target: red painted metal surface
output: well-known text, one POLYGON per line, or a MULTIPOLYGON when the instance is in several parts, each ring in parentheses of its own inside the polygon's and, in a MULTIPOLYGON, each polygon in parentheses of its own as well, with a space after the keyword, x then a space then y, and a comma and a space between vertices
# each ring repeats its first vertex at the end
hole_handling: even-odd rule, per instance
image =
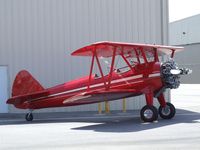
MULTIPOLYGON (((145 94, 148 106, 153 104, 153 97, 155 93, 163 87, 163 82, 161 78, 160 68, 160 64, 158 56, 162 54, 171 54, 167 51, 174 52, 179 51, 183 48, 179 47, 173 47, 156 45, 140 44, 127 43, 107 42, 100 42, 85 47, 78 50, 72 53, 72 55, 83 56, 91 56, 92 60, 90 68, 89 76, 83 77, 51 88, 45 89, 40 85, 38 81, 33 78, 27 71, 22 71, 18 73, 14 82, 12 92, 12 97, 6 102, 9 104, 13 104, 15 107, 23 109, 38 109, 52 107, 61 107, 79 105, 95 103, 102 101, 107 101, 120 99, 126 97, 130 97, 145 94), (102 66, 99 61, 100 57, 111 57, 111 64, 109 73, 107 75, 103 74, 102 66), (121 57, 128 69, 128 71, 123 72, 116 68, 114 68, 115 60, 115 56, 121 57), (94 65, 95 60, 97 62, 97 66, 101 75, 98 77, 93 73, 94 65), (153 58, 150 62, 148 60, 149 56, 145 53, 152 51, 154 53, 153 58), (137 61, 133 66, 128 59, 129 58, 135 57, 137 61), (145 62, 140 62, 142 58, 145 62), (134 53, 134 56, 130 54, 134 53)), ((162 94, 158 99, 162 106, 166 105, 162 94)), ((175 55, 173 53, 171 56, 175 55)))
POLYGON ((112 55, 112 51, 113 47, 117 47, 120 49, 117 49, 116 54, 117 55, 121 53, 121 51, 120 47, 122 48, 123 46, 123 54, 126 54, 133 50, 130 48, 132 48, 136 49, 141 48, 145 50, 151 49, 153 50, 157 50, 159 55, 165 54, 170 55, 172 52, 173 51, 177 52, 183 50, 183 47, 168 46, 160 45, 147 44, 131 43, 115 42, 105 41, 103 42, 98 42, 84 47, 77 50, 72 53, 72 55, 81 56, 92 56, 94 51, 96 51, 97 55, 100 56, 107 57, 111 57, 112 55))
POLYGON ((17 74, 17 75, 13 84, 12 94, 13 98, 15 96, 31 93, 32 93, 44 90, 44 89, 37 80, 34 79, 30 73, 24 70, 23 70, 21 71, 17 74))
POLYGON ((166 103, 163 92, 158 98, 158 100, 161 106, 164 107, 166 106, 166 103))

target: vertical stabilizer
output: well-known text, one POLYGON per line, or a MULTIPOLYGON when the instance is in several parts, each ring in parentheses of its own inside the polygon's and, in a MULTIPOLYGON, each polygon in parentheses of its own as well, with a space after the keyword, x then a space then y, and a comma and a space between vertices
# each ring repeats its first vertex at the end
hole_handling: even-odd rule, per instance
POLYGON ((13 84, 12 91, 12 96, 15 96, 27 94, 35 92, 44 90, 44 89, 39 82, 35 79, 34 78, 28 71, 24 70, 23 70, 19 72, 16 77, 13 84))

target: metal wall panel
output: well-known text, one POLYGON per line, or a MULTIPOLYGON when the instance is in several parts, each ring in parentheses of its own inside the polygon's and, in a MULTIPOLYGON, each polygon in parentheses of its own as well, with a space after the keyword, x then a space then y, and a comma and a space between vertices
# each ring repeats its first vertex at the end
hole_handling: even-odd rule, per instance
POLYGON ((8 104, 7 106, 6 101, 8 98, 8 77, 7 73, 8 74, 7 70, 7 66, 0 66, 0 113, 7 113, 8 111, 8 104))
POLYGON ((194 44, 181 45, 186 49, 184 51, 176 54, 175 58, 180 67, 185 67, 189 68, 193 70, 192 74, 191 74, 187 76, 182 76, 181 79, 181 83, 188 84, 200 84, 200 58, 199 60, 200 52, 200 43, 198 43, 194 44))
POLYGON ((185 49, 183 52, 179 53, 177 53, 175 58, 181 67, 187 67, 192 69, 193 71, 194 72, 190 75, 186 77, 181 77, 182 83, 191 84, 199 84, 200 82, 199 78, 200 74, 200 62, 199 57, 200 51, 199 53, 200 45, 200 27, 199 29, 200 23, 200 14, 198 15, 197 15, 180 20, 170 23, 169 33, 170 43, 172 45, 177 45, 185 47, 185 49))
POLYGON ((170 43, 172 45, 182 45, 195 43, 199 43, 200 41, 200 27, 199 29, 200 23, 200 14, 198 15, 197 15, 180 20, 170 23, 169 33, 170 43))
MULTIPOLYGON (((33 0, 0 0, 0 65, 8 65, 10 84, 10 89, 16 73, 22 69, 26 69, 32 73, 35 78, 39 80, 44 87, 48 87, 88 74, 89 59, 78 57, 71 57, 70 53, 78 48, 97 41, 104 41, 109 40, 113 41, 134 42, 162 44, 166 43, 168 28, 166 24, 168 21, 167 7, 168 1, 164 0, 33 0)), ((97 110, 97 104, 91 105, 81 106, 57 109, 47 109, 51 111, 72 111, 97 110)), ((142 97, 134 98, 136 101, 128 101, 128 109, 134 109, 139 108, 145 103, 138 99, 145 99, 142 97)), ((111 109, 121 109, 121 101, 116 102, 112 102, 111 109)), ((22 112, 10 106, 9 108, 10 112, 22 112)))

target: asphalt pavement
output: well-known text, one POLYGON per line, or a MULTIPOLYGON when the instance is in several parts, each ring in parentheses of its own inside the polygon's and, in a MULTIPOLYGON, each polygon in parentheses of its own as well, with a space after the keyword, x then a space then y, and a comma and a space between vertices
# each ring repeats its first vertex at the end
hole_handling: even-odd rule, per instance
MULTIPOLYGON (((114 112, 108 115, 103 114, 99 115, 94 112, 78 114, 36 114, 34 122, 25 122, 22 114, 0 115, 0 150, 43 150, 59 149, 86 150, 90 149, 101 150, 115 149, 116 150, 137 149, 146 150, 144 149, 152 150, 167 149, 180 150, 178 149, 184 150, 189 149, 200 150, 200 99, 199 101, 200 94, 198 94, 198 88, 192 88, 192 92, 188 93, 188 89, 181 87, 180 90, 174 91, 172 93, 172 103, 176 106, 177 110, 176 116, 170 120, 164 120, 159 117, 159 120, 153 123, 143 123, 139 117, 139 111, 131 111, 126 113, 114 112)), ((189 90, 191 90, 190 86, 189 90)))

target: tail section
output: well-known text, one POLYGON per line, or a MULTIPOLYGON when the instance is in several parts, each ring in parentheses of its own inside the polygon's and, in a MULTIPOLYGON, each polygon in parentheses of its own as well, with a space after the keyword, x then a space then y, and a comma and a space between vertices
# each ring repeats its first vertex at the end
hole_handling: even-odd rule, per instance
POLYGON ((28 71, 24 70, 23 70, 19 72, 16 77, 13 84, 12 91, 12 97, 16 96, 23 95, 31 93, 38 92, 44 90, 44 89, 39 82, 35 79, 34 78, 28 71))

